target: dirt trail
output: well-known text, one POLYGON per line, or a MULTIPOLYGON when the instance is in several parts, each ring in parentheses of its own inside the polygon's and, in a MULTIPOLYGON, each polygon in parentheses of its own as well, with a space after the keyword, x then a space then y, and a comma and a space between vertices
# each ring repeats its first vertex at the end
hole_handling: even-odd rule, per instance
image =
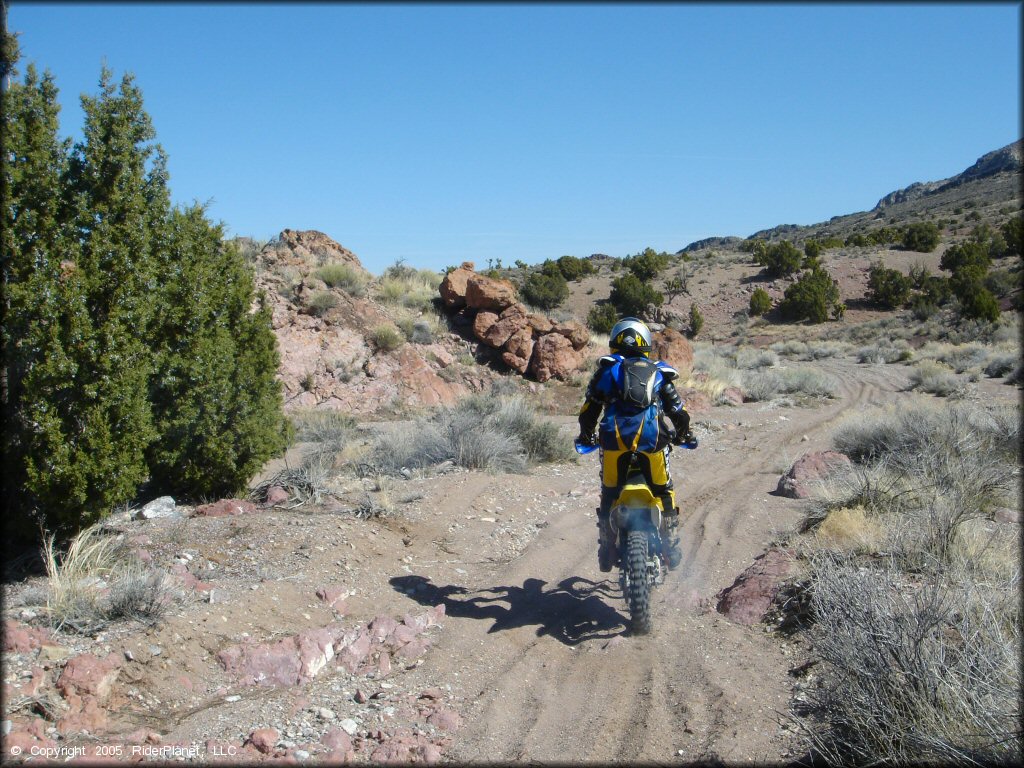
MULTIPOLYGON (((615 573, 601 574, 596 566, 596 509, 599 497, 596 454, 571 465, 543 465, 522 476, 460 471, 395 480, 391 490, 402 514, 367 522, 337 508, 267 509, 245 516, 123 523, 129 541, 148 545, 156 563, 190 561, 190 567, 213 587, 153 627, 118 625, 92 638, 61 635, 69 653, 84 651, 127 658, 109 703, 109 734, 152 728, 164 744, 199 745, 200 760, 211 758, 210 743, 238 746, 257 728, 277 728, 281 753, 323 752, 319 738, 350 716, 357 725, 353 738, 361 762, 394 730, 425 732, 455 762, 567 762, 677 763, 683 761, 778 762, 794 751, 790 734, 779 726, 790 705, 790 670, 800 659, 761 628, 735 625, 714 611, 715 597, 773 542, 794 528, 803 504, 773 495, 780 474, 806 451, 826 449, 836 421, 862 408, 895 400, 907 382, 904 366, 867 366, 832 360, 817 365, 836 380, 837 399, 801 408, 753 402, 694 415, 700 450, 674 452, 672 462, 682 520, 683 563, 653 595, 653 634, 633 638, 615 573), (405 616, 444 603, 443 628, 430 630, 431 647, 422 658, 378 675, 351 675, 332 666, 306 685, 269 688, 240 686, 217 662, 216 655, 232 644, 275 641, 286 635, 325 626, 340 619, 315 593, 327 585, 345 589, 344 627, 364 626, 376 616, 405 616), (461 728, 425 726, 420 691, 442 691, 439 705, 461 714, 461 728), (373 696, 358 704, 356 689, 373 696), (330 721, 316 713, 331 709, 330 721)), ((11 679, 31 677, 34 656, 23 655, 11 679)), ((80 733, 61 744, 93 744, 97 739, 80 733)), ((566 440, 576 431, 573 418, 561 417, 566 440)))
MULTIPOLYGON (((438 580, 426 572, 392 580, 424 604, 445 603, 449 619, 430 661, 433 674, 457 680, 465 722, 448 754, 457 761, 577 761, 668 762, 719 758, 728 762, 778 761, 788 750, 778 714, 788 710, 787 670, 795 664, 763 630, 734 625, 711 610, 714 597, 780 534, 791 529, 800 516, 799 503, 771 495, 780 473, 804 451, 827 447, 831 426, 849 411, 887 400, 906 383, 898 369, 834 362, 823 367, 837 379, 838 397, 826 404, 807 408, 773 408, 754 403, 731 409, 717 409, 709 419, 695 418, 706 434, 700 450, 673 453, 672 466, 685 519, 681 527, 685 561, 655 593, 653 634, 635 638, 626 633, 627 615, 614 576, 598 572, 595 553, 596 461, 558 470, 543 470, 527 478, 477 478, 439 501, 451 511, 493 508, 497 484, 516 484, 503 492, 542 502, 553 489, 564 504, 521 555, 506 563, 467 564, 457 580, 438 580)), ((454 551, 472 549, 474 541, 465 538, 454 551)), ((432 536, 443 539, 449 532, 438 529, 432 536)))

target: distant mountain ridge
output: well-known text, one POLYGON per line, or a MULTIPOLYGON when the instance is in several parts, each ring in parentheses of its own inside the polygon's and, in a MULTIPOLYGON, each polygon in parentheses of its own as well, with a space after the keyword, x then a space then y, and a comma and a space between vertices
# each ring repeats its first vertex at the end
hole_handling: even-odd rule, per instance
POLYGON ((907 187, 890 193, 879 200, 873 210, 878 210, 899 203, 917 199, 956 187, 970 181, 974 181, 1001 173, 1019 173, 1022 168, 1022 148, 1024 140, 1018 141, 982 156, 972 166, 956 176, 939 181, 914 183, 907 187))
MULTIPOLYGON (((1011 188, 1020 196, 1020 179, 1024 166, 1024 139, 1020 139, 1004 147, 981 156, 973 165, 955 176, 937 181, 915 183, 886 195, 869 211, 834 216, 829 221, 808 225, 784 224, 753 233, 749 238, 774 239, 780 237, 791 237, 853 227, 885 216, 883 212, 895 209, 905 212, 933 197, 936 203, 952 195, 957 197, 959 189, 970 183, 985 182, 1002 196, 1012 195, 1011 188)), ((689 252, 711 247, 726 247, 743 238, 728 236, 705 238, 689 244, 677 253, 689 252)))

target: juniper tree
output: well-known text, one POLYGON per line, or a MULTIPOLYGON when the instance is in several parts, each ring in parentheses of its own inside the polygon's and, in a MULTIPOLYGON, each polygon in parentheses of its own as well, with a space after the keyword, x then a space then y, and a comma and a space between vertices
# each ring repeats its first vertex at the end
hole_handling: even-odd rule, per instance
POLYGON ((153 317, 151 300, 156 284, 153 225, 166 205, 166 175, 156 147, 150 143, 155 135, 149 117, 143 109, 141 93, 127 74, 115 88, 110 70, 103 69, 98 97, 82 96, 85 121, 82 140, 72 150, 64 190, 71 210, 73 233, 79 245, 74 272, 88 309, 91 327, 81 329, 82 341, 69 353, 75 372, 74 410, 58 427, 63 437, 71 484, 58 488, 67 499, 53 498, 48 506, 59 518, 60 524, 85 525, 107 514, 113 506, 130 501, 147 475, 144 452, 155 436, 146 392, 153 359, 145 339, 153 317))
POLYGON ((13 82, 2 94, 2 120, 5 156, 0 177, 3 204, 0 225, 4 311, 2 341, 4 360, 2 378, 5 502, 7 520, 22 531, 30 531, 39 522, 24 512, 37 511, 74 495, 83 498, 65 438, 67 427, 76 417, 75 350, 88 343, 90 325, 81 278, 76 267, 77 246, 68 235, 61 176, 66 167, 69 145, 58 137, 59 117, 58 90, 50 73, 40 74, 29 64, 23 83, 13 82))
POLYGON ((155 491, 198 497, 237 493, 267 459, 286 447, 280 388, 276 377, 278 354, 266 307, 253 312, 254 288, 251 274, 235 244, 224 244, 222 228, 210 223, 201 205, 171 212, 163 285, 159 298, 162 320, 153 339, 157 362, 150 393, 158 437, 147 453, 155 491))

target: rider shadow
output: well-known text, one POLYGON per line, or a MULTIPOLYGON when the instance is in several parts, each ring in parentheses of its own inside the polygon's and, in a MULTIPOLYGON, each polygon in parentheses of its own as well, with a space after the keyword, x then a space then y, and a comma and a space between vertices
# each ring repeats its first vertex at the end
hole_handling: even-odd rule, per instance
POLYGON ((395 589, 405 592, 420 604, 433 606, 443 602, 447 616, 493 620, 488 634, 536 624, 536 636, 548 635, 567 645, 574 646, 589 640, 607 639, 625 633, 628 623, 623 615, 608 605, 606 600, 617 598, 617 591, 609 590, 609 582, 594 582, 578 577, 566 578, 553 588, 545 589, 547 582, 534 578, 525 579, 522 586, 502 586, 482 589, 472 593, 464 587, 456 585, 438 586, 424 576, 411 575, 391 578, 390 582, 395 589))

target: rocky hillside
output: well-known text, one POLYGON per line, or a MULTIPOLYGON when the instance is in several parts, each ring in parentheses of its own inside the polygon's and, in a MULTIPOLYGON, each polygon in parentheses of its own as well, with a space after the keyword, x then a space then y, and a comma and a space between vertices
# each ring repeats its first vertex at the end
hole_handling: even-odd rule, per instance
POLYGON ((833 235, 843 237, 870 226, 899 225, 929 217, 953 217, 969 203, 980 211, 988 207, 998 209, 1021 198, 1022 140, 1014 143, 984 155, 968 169, 950 178, 937 181, 915 183, 905 188, 885 194, 870 211, 835 216, 828 221, 806 226, 782 225, 754 233, 749 236, 768 240, 786 238, 796 241, 833 235))

